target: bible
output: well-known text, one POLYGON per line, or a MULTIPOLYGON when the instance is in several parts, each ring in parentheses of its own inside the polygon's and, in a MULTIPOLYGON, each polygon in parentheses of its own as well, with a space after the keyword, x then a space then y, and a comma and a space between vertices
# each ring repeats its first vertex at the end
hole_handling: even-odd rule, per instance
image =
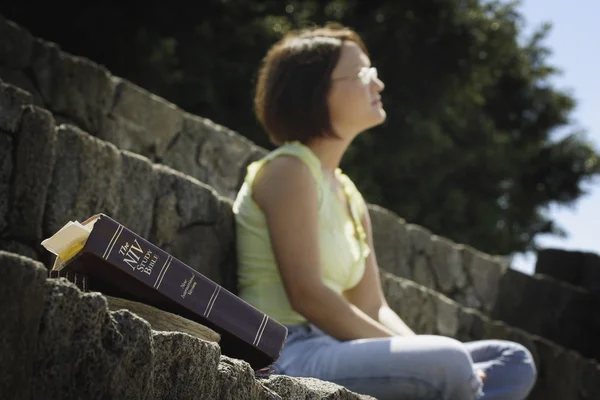
POLYGON ((221 335, 220 345, 222 353, 227 356, 247 361, 255 371, 266 368, 277 360, 287 336, 287 328, 210 279, 138 235, 105 214, 98 214, 81 223, 69 222, 51 237, 43 241, 42 245, 56 256, 50 275, 66 277, 85 290, 96 291, 104 294, 147 304, 205 325, 221 335))

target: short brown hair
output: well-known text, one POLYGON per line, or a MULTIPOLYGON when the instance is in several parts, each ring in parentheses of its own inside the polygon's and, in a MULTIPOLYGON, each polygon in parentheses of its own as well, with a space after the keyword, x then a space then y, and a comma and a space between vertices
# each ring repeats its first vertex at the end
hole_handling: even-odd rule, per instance
POLYGON ((341 49, 344 42, 351 41, 359 45, 364 52, 368 54, 366 47, 357 33, 350 29, 336 24, 329 24, 325 26, 290 32, 271 47, 265 57, 259 70, 254 100, 255 113, 273 143, 279 145, 287 141, 297 140, 304 143, 310 138, 325 136, 337 137, 331 125, 327 103, 327 95, 331 86, 330 77, 340 57, 341 49))

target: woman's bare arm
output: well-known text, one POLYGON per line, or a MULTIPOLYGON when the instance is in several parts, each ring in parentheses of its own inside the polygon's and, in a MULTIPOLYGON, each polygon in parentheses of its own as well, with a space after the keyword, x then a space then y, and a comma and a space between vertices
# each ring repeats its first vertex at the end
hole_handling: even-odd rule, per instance
POLYGON ((404 336, 416 335, 393 310, 389 306, 383 293, 379 271, 373 243, 372 226, 368 210, 364 204, 365 210, 365 214, 362 219, 362 223, 367 237, 367 242, 371 251, 365 262, 365 272, 363 278, 356 286, 345 293, 346 297, 354 304, 374 319, 392 331, 397 335, 404 336))
POLYGON ((287 295, 293 308, 326 333, 340 340, 393 336, 394 333, 328 287, 322 283, 318 235, 318 196, 316 186, 310 170, 302 161, 292 156, 280 156, 269 163, 259 172, 253 185, 253 198, 264 213, 274 254, 287 295))

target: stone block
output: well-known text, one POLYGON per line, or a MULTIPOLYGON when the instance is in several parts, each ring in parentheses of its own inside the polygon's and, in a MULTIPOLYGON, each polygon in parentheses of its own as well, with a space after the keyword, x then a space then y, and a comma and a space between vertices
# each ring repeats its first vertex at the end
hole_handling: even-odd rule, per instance
POLYGON ((119 197, 118 203, 119 205, 114 218, 134 232, 145 238, 149 237, 154 217, 154 203, 157 196, 158 176, 153 167, 153 164, 146 158, 128 151, 120 151, 121 176, 117 183, 117 193, 119 197))
POLYGON ((38 374, 34 364, 39 340, 38 334, 44 306, 43 297, 47 272, 43 265, 25 257, 3 251, 0 252, 0 311, 0 393, 9 394, 15 400, 32 398, 31 388, 38 374))
POLYGON ((25 107, 20 130, 15 136, 14 182, 11 188, 11 201, 9 213, 10 237, 14 239, 19 239, 29 243, 39 243, 42 239, 42 224, 48 190, 51 184, 53 170, 56 154, 56 135, 54 121, 51 114, 46 110, 31 105, 25 107))
POLYGON ((159 179, 154 211, 155 218, 150 237, 150 241, 216 282, 229 289, 233 283, 225 281, 225 276, 231 275, 227 270, 233 268, 234 241, 234 226, 232 210, 229 204, 222 201, 214 190, 198 181, 164 166, 156 164, 154 167, 159 179))
POLYGON ((29 94, 29 101, 25 104, 33 104, 42 107, 45 105, 42 97, 37 88, 30 78, 21 70, 11 68, 4 66, 0 66, 0 79, 8 84, 23 90, 29 94))
POLYGON ((433 248, 432 235, 430 231, 423 227, 418 225, 412 224, 407 224, 408 235, 412 248, 413 254, 421 253, 429 257, 432 253, 433 248))
POLYGON ((11 179, 13 171, 13 138, 6 134, 0 133, 0 235, 6 235, 5 231, 8 226, 8 221, 7 217, 9 209, 11 179))
POLYGON ((533 355, 538 373, 537 383, 528 399, 537 400, 559 400, 579 398, 584 399, 595 399, 600 390, 600 366, 597 361, 586 359, 576 352, 560 346, 548 340, 509 325, 501 321, 490 319, 477 310, 466 308, 442 295, 418 284, 382 271, 381 275, 385 294, 390 305, 413 330, 417 324, 428 324, 434 328, 429 333, 446 336, 450 330, 445 320, 457 313, 458 327, 455 338, 464 342, 485 339, 495 339, 510 340, 524 345, 533 355), (436 305, 434 312, 421 312, 419 305, 429 298, 428 302, 436 305), (419 318, 429 318, 434 320, 434 325, 429 322, 418 321, 419 318))
POLYGON ((219 342, 221 336, 211 329, 196 322, 177 315, 143 303, 121 298, 109 296, 105 296, 108 302, 108 306, 111 311, 127 310, 143 319, 149 323, 153 330, 158 331, 180 332, 189 334, 203 340, 214 342, 219 342))
POLYGON ((498 288, 500 280, 507 268, 492 257, 478 251, 468 246, 461 246, 463 259, 465 270, 478 299, 480 300, 484 312, 488 313, 494 308, 498 295, 498 288))
POLYGON ((33 36, 27 30, 8 20, 0 14, 0 65, 4 65, 19 69, 28 67, 32 54, 33 36))
POLYGON ((209 185, 222 195, 232 199, 236 196, 240 179, 240 171, 244 169, 248 159, 252 154, 255 146, 244 137, 222 126, 216 124, 207 119, 186 113, 183 117, 183 128, 173 141, 162 158, 163 163, 175 169, 183 172, 209 185))
POLYGON ((31 66, 34 79, 47 107, 52 113, 61 114, 77 122, 78 126, 92 134, 96 134, 102 130, 104 119, 112 106, 115 90, 115 85, 107 69, 85 58, 70 55, 61 51, 58 45, 39 39, 34 39, 33 52, 31 66))
POLYGON ((435 297, 436 301, 436 330, 437 334, 454 338, 458 336, 460 327, 460 308, 457 303, 443 296, 435 297))
POLYGON ((51 184, 48 191, 46 212, 44 222, 44 236, 48 237, 52 235, 68 222, 72 220, 82 221, 95 214, 101 212, 111 216, 117 214, 120 196, 119 185, 122 176, 121 155, 114 145, 97 139, 71 125, 61 125, 57 130, 57 141, 56 161, 51 184))
POLYGON ((89 399, 122 398, 144 399, 148 397, 150 381, 152 374, 152 342, 148 323, 126 311, 109 313, 106 300, 101 294, 96 292, 82 293, 71 283, 62 278, 46 280, 44 298, 44 308, 39 329, 39 337, 35 362, 36 378, 32 388, 34 398, 57 399, 85 398, 89 399))
POLYGON ((586 357, 600 359, 600 347, 595 339, 600 333, 600 319, 595 311, 600 307, 600 299, 582 288, 565 283, 543 275, 529 276, 514 270, 509 270, 504 276, 499 287, 498 303, 491 314, 493 318, 504 321, 510 325, 523 329, 533 334, 539 335, 566 347, 577 351, 586 357))
POLYGON ((422 253, 417 253, 412 259, 411 265, 412 267, 412 277, 415 282, 429 288, 437 289, 437 285, 436 278, 431 265, 430 264, 430 258, 426 255, 422 253))
POLYGON ((165 154, 167 149, 181 131, 183 123, 183 112, 173 104, 128 81, 113 76, 112 83, 115 87, 114 103, 108 113, 103 119, 99 137, 112 143, 121 149, 127 150, 147 157, 154 161, 160 161, 165 154))
POLYGON ((276 399, 281 397, 275 396, 271 390, 266 388, 258 381, 254 378, 254 373, 249 364, 244 361, 223 356, 221 356, 218 368, 217 380, 216 385, 218 389, 220 399, 261 400, 276 399))
POLYGON ((462 255, 460 250, 462 246, 459 246, 447 239, 435 235, 431 238, 433 245, 431 263, 434 274, 436 278, 437 284, 440 291, 445 294, 451 294, 454 290, 463 288, 467 285, 467 280, 463 265, 462 255))
POLYGON ((537 252, 537 258, 535 266, 535 273, 544 274, 574 285, 581 285, 583 276, 582 266, 584 261, 584 257, 585 253, 577 251, 571 251, 560 249, 547 248, 549 249, 542 249, 537 252))
POLYGON ((352 392, 345 388, 336 384, 311 378, 301 378, 278 375, 273 375, 263 381, 263 385, 269 388, 278 394, 283 399, 296 399, 317 400, 321 399, 340 400, 367 400, 374 399, 373 397, 352 392))
POLYGON ((24 243, 18 241, 7 239, 0 239, 0 251, 3 251, 20 255, 36 261, 42 261, 42 257, 38 254, 37 250, 30 246, 24 243))
POLYGON ((0 130, 9 133, 14 133, 19 129, 21 121, 21 116, 23 111, 22 106, 32 103, 32 96, 25 91, 12 85, 10 85, 0 80, 0 130))
POLYGON ((203 399, 207 400, 220 398, 217 383, 217 370, 220 359, 220 350, 217 344, 200 340, 184 333, 172 332, 153 332, 154 351, 152 393, 150 398, 155 400, 164 399, 198 400, 203 399))
MULTIPOLYGON (((107 388, 107 394, 105 398, 146 400, 151 393, 151 384, 154 378, 153 371, 150 367, 154 358, 152 337, 148 328, 148 323, 136 315, 127 310, 120 310, 109 313, 109 318, 113 320, 118 334, 113 337, 115 343, 105 342, 105 347, 119 355, 119 360, 112 374, 111 384, 107 388)), ((90 365, 85 365, 93 372, 96 366, 90 365)))
POLYGON ((411 251, 411 247, 405 221, 393 213, 383 208, 376 205, 369 204, 368 207, 373 233, 373 239, 378 265, 383 269, 395 275, 409 279, 413 278, 411 270, 409 266, 409 256, 411 251))

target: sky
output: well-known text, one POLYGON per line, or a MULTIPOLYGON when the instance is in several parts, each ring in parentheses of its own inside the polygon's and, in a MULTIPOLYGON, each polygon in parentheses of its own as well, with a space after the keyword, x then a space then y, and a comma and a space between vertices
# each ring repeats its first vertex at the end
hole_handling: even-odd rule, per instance
MULTIPOLYGON (((548 59, 548 63, 562 70, 562 74, 552 79, 555 87, 569 91, 577 101, 577 106, 572 114, 573 126, 587 130, 587 137, 600 152, 600 0, 578 0, 570 2, 563 0, 522 0, 518 9, 525 19, 526 24, 523 32, 527 34, 544 22, 551 22, 552 28, 544 43, 553 53, 548 59)), ((580 198, 572 208, 558 207, 550 207, 548 214, 568 233, 566 238, 544 235, 538 237, 537 242, 539 246, 573 250, 587 251, 600 254, 600 237, 596 224, 600 223, 600 178, 591 184, 585 186, 589 194, 580 198)), ((528 273, 533 273, 536 259, 535 254, 523 254, 514 258, 512 268, 528 273)))

